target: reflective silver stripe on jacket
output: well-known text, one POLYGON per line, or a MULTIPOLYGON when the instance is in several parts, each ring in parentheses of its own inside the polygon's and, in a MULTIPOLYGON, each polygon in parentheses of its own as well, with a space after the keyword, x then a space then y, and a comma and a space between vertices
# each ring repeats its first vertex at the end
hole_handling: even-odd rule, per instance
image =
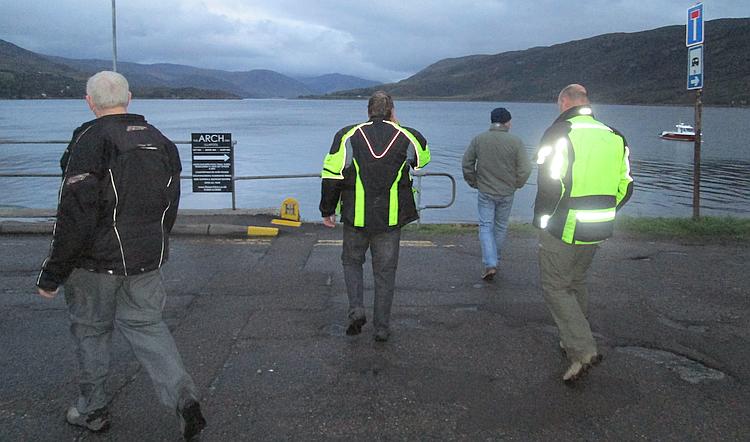
MULTIPOLYGON (((160 259, 158 267, 160 268, 163 263, 165 244, 164 220, 167 212, 171 206, 171 201, 169 201, 167 206, 163 212, 161 219, 161 230, 162 234, 161 243, 161 250, 160 259)), ((166 187, 168 189, 172 182, 173 177, 171 175, 166 187)))
POLYGON ((110 179, 115 196, 116 200, 115 205, 113 211, 113 228, 117 238, 121 254, 123 266, 124 274, 126 276, 128 276, 127 268, 125 260, 124 251, 122 245, 121 239, 117 227, 117 207, 119 204, 119 199, 117 191, 111 169, 107 169, 109 170, 110 179))
MULTIPOLYGON (((53 226, 52 239, 50 245, 50 249, 49 253, 47 257, 42 264, 41 269, 36 282, 37 285, 41 282, 41 277, 48 262, 52 254, 54 247, 54 239, 56 231, 57 223, 57 215, 53 226)), ((63 175, 58 193, 58 211, 60 206, 61 200, 62 192, 66 179, 67 173, 71 158, 72 151, 68 158, 63 175)), ((75 147, 82 137, 87 131, 93 127, 92 125, 83 130, 71 145, 75 147)))

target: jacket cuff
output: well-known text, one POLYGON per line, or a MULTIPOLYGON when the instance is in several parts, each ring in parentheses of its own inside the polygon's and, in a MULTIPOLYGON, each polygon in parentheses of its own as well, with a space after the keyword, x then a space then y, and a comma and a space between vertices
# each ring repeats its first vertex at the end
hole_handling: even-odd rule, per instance
POLYGON ((49 272, 44 271, 41 275, 37 283, 37 287, 47 291, 52 291, 56 290, 61 283, 54 278, 50 278, 49 272))

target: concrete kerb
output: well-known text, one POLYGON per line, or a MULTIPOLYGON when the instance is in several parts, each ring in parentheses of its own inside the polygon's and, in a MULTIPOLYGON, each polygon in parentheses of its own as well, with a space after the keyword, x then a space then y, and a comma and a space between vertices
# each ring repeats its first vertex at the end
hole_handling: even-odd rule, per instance
POLYGON ((0 234, 52 234, 54 226, 54 222, 44 221, 46 222, 30 222, 8 221, 0 222, 0 234))
MULTIPOLYGON (((277 215, 279 209, 275 208, 243 209, 234 209, 227 208, 223 209, 179 209, 178 216, 220 215, 248 215, 252 216, 259 215, 277 215)), ((56 215, 56 210, 47 208, 38 209, 34 208, 26 208, 0 207, 0 218, 54 218, 56 215)))
MULTIPOLYGON (((276 236, 278 229, 263 226, 264 232, 256 232, 261 227, 224 224, 181 224, 175 225, 172 231, 172 235, 189 236, 212 236, 235 237, 276 236)), ((54 228, 54 222, 34 222, 28 223, 11 221, 9 222, 0 222, 0 235, 38 234, 43 235, 51 235, 54 228)))
MULTIPOLYGON (((223 223, 181 223, 179 218, 187 218, 201 216, 246 216, 273 215, 273 209, 242 209, 238 210, 226 209, 207 210, 193 209, 179 211, 178 220, 172 230, 172 235, 199 236, 245 237, 264 236, 275 236, 279 233, 277 228, 223 223)), ((0 235, 36 234, 51 235, 54 228, 55 209, 16 209, 0 208, 0 218, 10 218, 10 221, 0 221, 0 235)))

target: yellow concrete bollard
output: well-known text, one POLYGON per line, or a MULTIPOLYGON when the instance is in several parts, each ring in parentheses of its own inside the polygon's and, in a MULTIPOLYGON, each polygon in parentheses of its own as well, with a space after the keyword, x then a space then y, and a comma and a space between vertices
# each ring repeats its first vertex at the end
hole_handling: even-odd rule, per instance
POLYGON ((277 236, 280 229, 273 227, 248 226, 247 226, 247 236, 277 236))
POLYGON ((280 212, 281 219, 274 219, 270 222, 273 224, 294 227, 300 227, 302 223, 300 221, 300 213, 299 202, 294 198, 285 198, 281 205, 280 212))

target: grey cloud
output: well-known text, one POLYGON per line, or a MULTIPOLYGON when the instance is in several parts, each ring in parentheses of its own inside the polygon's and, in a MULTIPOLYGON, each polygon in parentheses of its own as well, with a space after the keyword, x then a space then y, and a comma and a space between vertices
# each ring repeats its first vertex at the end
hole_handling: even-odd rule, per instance
MULTIPOLYGON (((443 58, 518 50, 541 45, 546 46, 610 32, 633 32, 684 22, 686 5, 683 0, 655 0, 648 3, 619 0, 526 1, 522 0, 382 0, 378 2, 275 0, 119 0, 118 5, 118 52, 121 60, 140 62, 168 62, 231 70, 268 69, 299 75, 338 72, 389 81, 403 78, 443 58)), ((75 58, 107 58, 111 57, 110 1, 46 0, 20 2, 1 0, 3 13, 0 17, 0 37, 35 51, 75 58)), ((706 2, 707 19, 747 15, 745 1, 706 2)))

